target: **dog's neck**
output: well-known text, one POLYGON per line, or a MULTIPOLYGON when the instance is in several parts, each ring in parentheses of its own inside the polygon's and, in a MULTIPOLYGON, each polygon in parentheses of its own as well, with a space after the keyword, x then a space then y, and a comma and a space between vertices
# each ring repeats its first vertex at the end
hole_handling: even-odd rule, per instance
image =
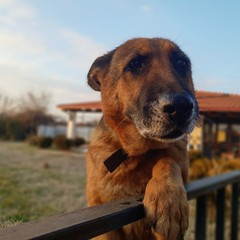
POLYGON ((172 148, 172 147, 181 148, 185 148, 187 141, 185 138, 180 141, 173 143, 167 143, 161 142, 154 140, 146 139, 140 135, 138 131, 132 123, 128 121, 122 121, 121 126, 116 127, 114 128, 111 121, 107 122, 105 116, 100 123, 100 127, 102 133, 101 138, 107 146, 111 145, 112 153, 105 159, 104 163, 109 172, 113 172, 123 162, 127 159, 133 157, 148 154, 150 151, 164 149, 170 149, 170 153, 172 148))
POLYGON ((144 138, 139 132, 135 126, 132 122, 127 120, 121 121, 120 125, 115 122, 110 117, 109 119, 105 117, 101 122, 101 125, 103 125, 109 129, 107 130, 112 132, 111 136, 115 136, 114 142, 118 141, 120 148, 129 156, 137 156, 142 155, 152 149, 162 149, 166 148, 170 144, 161 142, 154 140, 144 138))

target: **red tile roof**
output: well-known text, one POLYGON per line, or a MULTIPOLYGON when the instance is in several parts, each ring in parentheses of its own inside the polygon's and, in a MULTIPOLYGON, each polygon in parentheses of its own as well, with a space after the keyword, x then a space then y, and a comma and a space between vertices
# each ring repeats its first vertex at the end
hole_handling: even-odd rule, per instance
POLYGON ((200 111, 203 112, 240 112, 240 95, 234 94, 220 93, 210 92, 198 91, 197 90, 196 95, 199 105, 200 111))
POLYGON ((92 102, 87 102, 77 103, 61 104, 57 106, 60 109, 64 111, 83 111, 90 112, 88 111, 96 112, 100 112, 102 111, 101 102, 99 101, 94 101, 92 102))
MULTIPOLYGON (((196 96, 199 103, 199 107, 201 112, 234 112, 232 113, 240 112, 240 95, 236 94, 219 93, 211 92, 200 91, 196 91, 196 96)), ((90 112, 88 111, 97 112, 101 112, 102 108, 101 107, 101 102, 99 101, 95 101, 93 102, 73 103, 67 104, 63 104, 56 106, 60 109, 66 111, 83 111, 90 112)))

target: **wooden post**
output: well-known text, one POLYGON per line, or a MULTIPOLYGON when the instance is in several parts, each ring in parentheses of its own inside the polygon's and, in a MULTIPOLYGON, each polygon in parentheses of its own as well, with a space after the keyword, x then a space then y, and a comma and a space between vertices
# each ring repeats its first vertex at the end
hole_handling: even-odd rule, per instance
POLYGON ((207 139, 206 123, 205 119, 204 118, 203 127, 203 153, 205 157, 207 154, 207 142, 206 137, 207 139))
POLYGON ((72 111, 70 111, 69 114, 69 118, 68 122, 67 129, 66 137, 69 139, 74 139, 76 135, 76 131, 75 127, 76 123, 76 112, 72 111))
POLYGON ((206 119, 204 120, 203 131, 203 141, 204 145, 203 146, 203 150, 204 156, 205 156, 210 159, 211 157, 211 149, 210 151, 211 147, 210 145, 211 143, 211 134, 212 128, 211 130, 210 122, 206 119))
POLYGON ((218 150, 218 142, 219 128, 219 123, 216 123, 215 133, 213 146, 214 152, 215 157, 216 155, 219 151, 218 150))
POLYGON ((227 149, 227 152, 230 153, 231 153, 232 149, 232 124, 230 123, 228 123, 227 132, 227 147, 226 145, 227 149))
POLYGON ((209 122, 209 126, 208 133, 209 139, 208 143, 209 151, 209 158, 212 159, 213 155, 214 138, 213 133, 213 123, 211 122, 209 122))

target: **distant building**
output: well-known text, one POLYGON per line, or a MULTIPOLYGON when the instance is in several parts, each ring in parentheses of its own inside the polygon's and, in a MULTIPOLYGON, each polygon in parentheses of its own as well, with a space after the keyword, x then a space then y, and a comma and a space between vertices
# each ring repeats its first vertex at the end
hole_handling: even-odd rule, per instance
MULTIPOLYGON (((40 136, 47 137, 51 137, 53 138, 60 135, 65 135, 69 136, 69 132, 70 132, 66 125, 59 125, 53 124, 55 125, 39 125, 37 129, 37 135, 40 136)), ((76 125, 73 130, 74 132, 74 136, 73 134, 72 138, 80 137, 83 138, 87 141, 91 140, 90 139, 91 134, 95 128, 95 126, 83 125, 76 125)))
MULTIPOLYGON (((200 112, 203 119, 203 124, 201 128, 196 128, 191 135, 189 145, 190 149, 200 150, 203 151, 206 156, 210 158, 223 152, 226 152, 235 154, 239 153, 240 147, 240 95, 234 94, 220 93, 200 91, 196 91, 196 95, 199 105, 200 112)), ((101 102, 86 102, 84 103, 80 103, 64 104, 58 105, 58 108, 65 111, 69 114, 68 128, 67 135, 70 138, 74 137, 74 133, 76 114, 79 112, 102 112, 101 102)))

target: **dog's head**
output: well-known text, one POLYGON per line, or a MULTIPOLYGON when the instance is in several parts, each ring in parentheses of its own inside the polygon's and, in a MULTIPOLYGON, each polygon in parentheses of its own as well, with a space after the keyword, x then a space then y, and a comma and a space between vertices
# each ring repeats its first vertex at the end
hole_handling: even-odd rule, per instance
POLYGON ((123 121, 133 124, 144 138, 167 142, 172 142, 182 138, 186 134, 190 133, 193 129, 198 118, 198 105, 194 95, 194 90, 191 73, 191 64, 189 58, 182 52, 178 46, 169 40, 157 38, 150 39, 142 38, 130 40, 107 54, 96 59, 91 68, 88 74, 88 83, 95 91, 101 91, 104 116, 117 127, 123 121))

